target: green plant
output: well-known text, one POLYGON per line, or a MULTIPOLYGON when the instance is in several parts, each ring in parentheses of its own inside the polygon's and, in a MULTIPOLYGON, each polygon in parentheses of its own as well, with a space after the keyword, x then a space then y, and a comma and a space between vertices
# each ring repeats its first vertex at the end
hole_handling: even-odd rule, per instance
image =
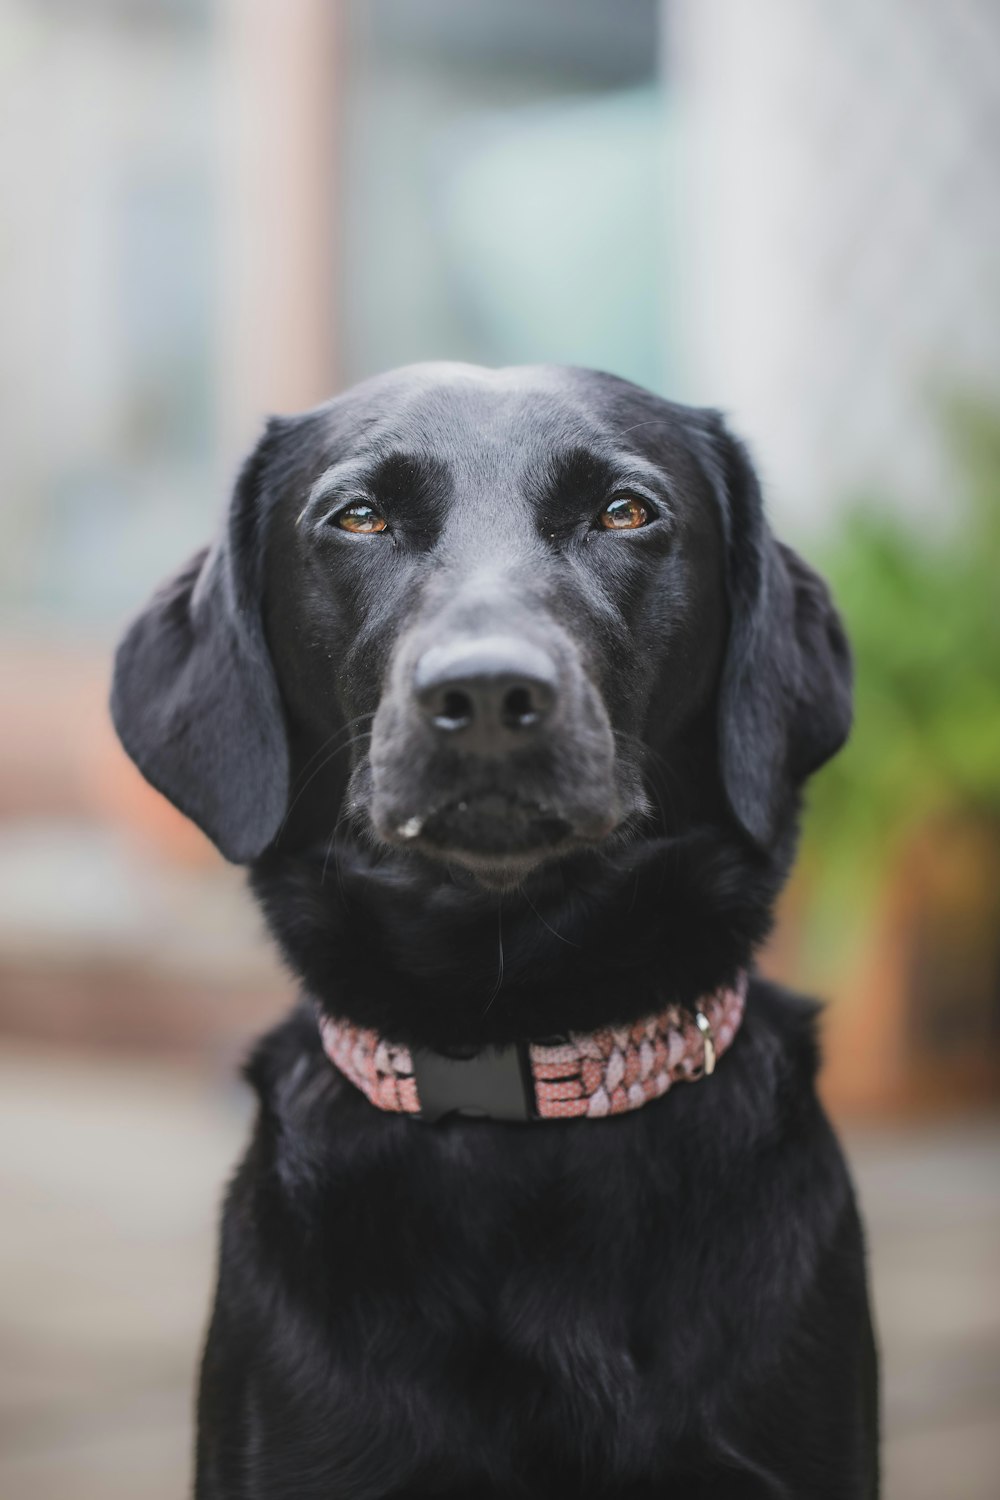
POLYGON ((993 413, 962 404, 949 410, 947 421, 958 463, 959 489, 944 500, 949 512, 930 533, 882 504, 853 506, 822 561, 847 624, 856 660, 856 721, 850 744, 814 782, 807 819, 804 864, 810 895, 808 933, 813 961, 822 969, 837 961, 833 934, 848 932, 857 939, 864 914, 872 911, 874 891, 917 828, 940 816, 1000 815, 1000 419, 993 413))

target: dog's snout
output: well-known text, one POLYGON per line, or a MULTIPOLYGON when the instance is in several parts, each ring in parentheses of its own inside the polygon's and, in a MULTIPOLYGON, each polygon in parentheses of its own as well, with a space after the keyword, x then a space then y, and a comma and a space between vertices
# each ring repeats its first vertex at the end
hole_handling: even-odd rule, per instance
POLYGON ((414 692, 423 715, 437 733, 454 737, 464 750, 480 754, 503 753, 521 744, 543 726, 556 702, 558 678, 555 663, 541 647, 516 637, 493 636, 452 642, 429 648, 419 659, 414 676, 414 692))

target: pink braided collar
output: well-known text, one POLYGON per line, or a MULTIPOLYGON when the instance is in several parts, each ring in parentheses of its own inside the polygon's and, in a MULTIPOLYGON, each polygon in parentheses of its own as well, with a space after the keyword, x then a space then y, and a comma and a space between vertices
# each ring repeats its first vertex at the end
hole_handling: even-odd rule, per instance
MULTIPOLYGON (((475 1085, 468 1097, 459 1092, 454 1103, 427 1109, 421 1098, 420 1078, 431 1079, 420 1059, 427 1055, 387 1041, 374 1031, 318 1014, 323 1047, 331 1061, 374 1105, 383 1110, 433 1118, 452 1109, 507 1118, 539 1119, 596 1118, 633 1110, 664 1094, 675 1081, 693 1080, 712 1073, 717 1058, 730 1046, 743 1018, 748 976, 742 971, 732 988, 723 987, 701 1000, 691 1012, 674 1005, 655 1016, 633 1024, 583 1033, 572 1032, 563 1042, 530 1043, 520 1049, 527 1101, 522 1113, 476 1106, 475 1085)), ((493 1058, 513 1053, 514 1049, 492 1049, 493 1058)), ((433 1053, 437 1067, 448 1061, 433 1053)), ((454 1065, 458 1073, 467 1065, 461 1062, 454 1065)))

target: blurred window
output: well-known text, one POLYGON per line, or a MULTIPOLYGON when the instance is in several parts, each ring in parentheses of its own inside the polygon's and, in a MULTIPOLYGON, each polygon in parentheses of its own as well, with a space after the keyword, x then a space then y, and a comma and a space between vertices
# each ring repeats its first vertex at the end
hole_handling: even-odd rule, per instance
POLYGON ((0 582, 4 621, 45 631, 66 621, 104 629, 137 603, 137 583, 162 575, 164 558, 181 556, 203 535, 211 488, 211 303, 214 272, 212 43, 208 0, 172 4, 135 0, 81 4, 0 0, 0 84, 5 128, 0 133, 0 177, 4 186, 3 273, 0 277, 3 499, 0 521, 0 582))
POLYGON ((657 0, 546 0, 421 0, 351 0, 348 10, 347 104, 344 131, 343 367, 349 380, 413 359, 458 358, 494 364, 548 360, 596 365, 655 386, 664 383, 658 289, 663 280, 660 99, 657 89, 657 0))

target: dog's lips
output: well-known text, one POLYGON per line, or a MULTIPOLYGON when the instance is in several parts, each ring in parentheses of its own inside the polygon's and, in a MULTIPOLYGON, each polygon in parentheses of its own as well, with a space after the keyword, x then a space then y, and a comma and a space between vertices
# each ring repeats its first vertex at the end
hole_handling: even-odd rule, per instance
POLYGON ((569 824, 543 803, 509 798, 497 793, 488 793, 469 799, 460 799, 438 811, 422 828, 422 838, 448 846, 467 846, 490 853, 502 853, 541 845, 546 846, 561 843, 570 833, 569 824))
POLYGON ((430 810, 391 819, 390 825, 379 832, 391 842, 417 848, 440 857, 453 858, 472 865, 518 865, 547 857, 570 845, 601 840, 612 832, 619 821, 612 811, 580 818, 570 816, 549 804, 493 791, 457 798, 430 810))

